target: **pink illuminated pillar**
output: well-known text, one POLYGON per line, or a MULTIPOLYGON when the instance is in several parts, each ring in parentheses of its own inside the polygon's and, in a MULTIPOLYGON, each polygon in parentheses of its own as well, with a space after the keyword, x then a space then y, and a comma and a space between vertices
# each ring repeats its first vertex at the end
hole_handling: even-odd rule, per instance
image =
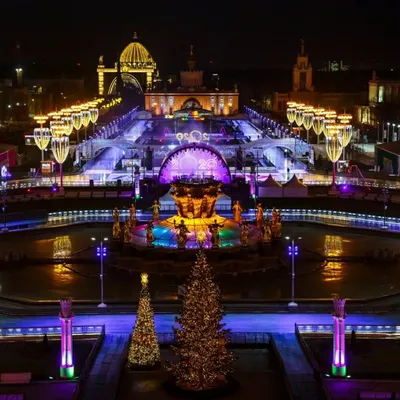
POLYGON ((345 309, 345 299, 340 298, 339 296, 335 296, 333 300, 334 309, 333 314, 334 325, 333 326, 333 351, 332 374, 335 376, 346 376, 346 370, 345 347, 345 320, 346 316, 345 309))
POLYGON ((61 322, 61 355, 60 376, 63 378, 68 378, 70 379, 74 377, 73 353, 72 332, 72 320, 74 316, 72 309, 72 298, 67 298, 69 299, 60 300, 61 310, 59 314, 59 318, 61 322))

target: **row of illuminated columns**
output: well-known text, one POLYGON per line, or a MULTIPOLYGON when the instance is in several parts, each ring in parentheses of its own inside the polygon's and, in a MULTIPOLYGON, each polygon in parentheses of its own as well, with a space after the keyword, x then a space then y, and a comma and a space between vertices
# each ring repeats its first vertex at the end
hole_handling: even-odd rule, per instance
POLYGON ((345 158, 345 149, 351 141, 353 130, 351 123, 352 117, 350 114, 338 114, 334 111, 321 108, 315 108, 312 106, 308 106, 302 103, 287 102, 287 118, 291 126, 294 122, 299 128, 304 127, 307 132, 307 142, 309 142, 309 132, 312 128, 317 136, 317 143, 319 143, 319 138, 322 132, 325 137, 325 144, 327 156, 333 162, 333 167, 332 188, 335 189, 336 167, 336 163, 342 154, 345 158))

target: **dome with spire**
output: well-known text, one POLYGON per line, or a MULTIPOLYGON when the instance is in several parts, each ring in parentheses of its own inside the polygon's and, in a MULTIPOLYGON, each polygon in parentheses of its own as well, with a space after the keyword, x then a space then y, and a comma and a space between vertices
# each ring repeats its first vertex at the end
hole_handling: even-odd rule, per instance
POLYGON ((136 32, 133 37, 134 41, 129 44, 122 52, 120 57, 120 61, 121 65, 139 66, 142 64, 146 65, 151 64, 155 64, 155 63, 151 55, 148 51, 142 44, 137 41, 137 37, 136 32))

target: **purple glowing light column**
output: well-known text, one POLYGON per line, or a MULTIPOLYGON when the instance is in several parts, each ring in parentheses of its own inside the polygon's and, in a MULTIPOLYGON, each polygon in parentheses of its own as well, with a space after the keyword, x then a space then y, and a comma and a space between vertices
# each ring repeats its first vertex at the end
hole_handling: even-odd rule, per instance
POLYGON ((72 309, 72 298, 67 298, 69 299, 60 300, 61 310, 59 314, 59 318, 61 322, 61 358, 60 373, 60 377, 70 379, 74 378, 73 352, 72 333, 72 320, 74 316, 72 309))
POLYGON ((346 370, 345 347, 345 320, 346 316, 345 309, 345 299, 340 298, 339 296, 335 296, 333 300, 334 310, 332 315, 334 320, 333 331, 333 353, 332 374, 335 376, 346 376, 346 370))

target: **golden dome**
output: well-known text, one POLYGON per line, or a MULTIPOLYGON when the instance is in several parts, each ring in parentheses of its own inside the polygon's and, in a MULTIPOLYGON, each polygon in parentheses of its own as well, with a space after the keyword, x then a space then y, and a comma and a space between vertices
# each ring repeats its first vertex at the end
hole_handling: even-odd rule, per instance
MULTIPOLYGON (((120 59, 120 63, 122 64, 126 63, 131 64, 136 63, 155 63, 152 57, 145 47, 137 41, 133 41, 127 46, 125 48, 121 54, 120 59)), ((135 40, 137 39, 136 32, 133 39, 135 40)))

